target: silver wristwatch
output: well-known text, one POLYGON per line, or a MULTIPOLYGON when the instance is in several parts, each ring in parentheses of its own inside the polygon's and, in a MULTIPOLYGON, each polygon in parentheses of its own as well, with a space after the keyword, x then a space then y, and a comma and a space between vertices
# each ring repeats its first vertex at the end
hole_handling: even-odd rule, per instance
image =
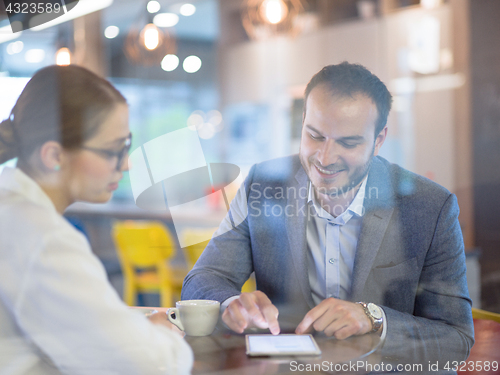
POLYGON ((365 313, 372 323, 372 328, 371 332, 375 332, 379 330, 382 325, 383 321, 383 314, 381 308, 373 303, 357 302, 358 303, 363 307, 365 313))

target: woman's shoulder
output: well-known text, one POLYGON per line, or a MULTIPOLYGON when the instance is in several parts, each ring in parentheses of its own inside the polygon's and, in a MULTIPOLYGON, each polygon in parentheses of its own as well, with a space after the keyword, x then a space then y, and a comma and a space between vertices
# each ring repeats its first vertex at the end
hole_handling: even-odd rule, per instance
POLYGON ((24 196, 15 194, 0 195, 0 228, 2 243, 7 242, 28 246, 32 249, 44 244, 48 238, 53 238, 70 239, 77 242, 85 242, 84 236, 79 232, 63 217, 53 209, 37 203, 25 198, 24 196))

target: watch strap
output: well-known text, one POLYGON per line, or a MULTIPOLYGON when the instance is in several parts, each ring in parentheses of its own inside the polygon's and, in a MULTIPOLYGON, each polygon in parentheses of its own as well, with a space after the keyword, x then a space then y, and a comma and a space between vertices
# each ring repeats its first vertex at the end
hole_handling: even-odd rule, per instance
POLYGON ((380 328, 382 325, 383 321, 383 317, 376 319, 369 311, 367 303, 363 302, 356 302, 359 304, 363 307, 365 313, 370 320, 372 324, 372 329, 369 333, 377 332, 380 328))

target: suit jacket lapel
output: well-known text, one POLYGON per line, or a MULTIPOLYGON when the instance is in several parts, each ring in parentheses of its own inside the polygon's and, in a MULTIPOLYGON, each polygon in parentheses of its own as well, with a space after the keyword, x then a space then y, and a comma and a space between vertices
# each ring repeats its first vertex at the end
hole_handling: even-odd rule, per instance
POLYGON ((292 187, 296 192, 296 197, 292 194, 287 194, 287 205, 293 207, 293 213, 290 215, 285 215, 287 234, 292 255, 293 262, 305 300, 310 308, 314 307, 309 281, 308 272, 307 246, 306 237, 307 215, 308 211, 307 198, 307 189, 308 179, 306 174, 301 166, 295 176, 295 180, 292 180, 292 187))
POLYGON ((352 278, 351 300, 360 300, 365 284, 377 254, 379 250, 394 210, 394 193, 391 184, 391 177, 387 169, 378 158, 374 158, 368 178, 364 205, 365 209, 361 232, 358 241, 352 278))
POLYGON ((379 250, 393 212, 393 207, 386 209, 379 209, 373 212, 367 213, 363 221, 362 229, 359 237, 354 265, 351 296, 351 300, 358 300, 362 292, 376 256, 379 250))

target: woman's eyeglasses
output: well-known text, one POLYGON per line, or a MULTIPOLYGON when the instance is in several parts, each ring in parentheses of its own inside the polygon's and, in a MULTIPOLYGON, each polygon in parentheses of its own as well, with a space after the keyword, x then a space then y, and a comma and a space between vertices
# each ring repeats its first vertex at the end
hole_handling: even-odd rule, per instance
POLYGON ((83 146, 81 148, 98 154, 111 161, 113 158, 117 158, 117 162, 116 171, 120 171, 125 157, 127 156, 131 146, 131 142, 132 134, 130 133, 126 138, 124 146, 118 151, 107 149, 96 148, 83 146))

